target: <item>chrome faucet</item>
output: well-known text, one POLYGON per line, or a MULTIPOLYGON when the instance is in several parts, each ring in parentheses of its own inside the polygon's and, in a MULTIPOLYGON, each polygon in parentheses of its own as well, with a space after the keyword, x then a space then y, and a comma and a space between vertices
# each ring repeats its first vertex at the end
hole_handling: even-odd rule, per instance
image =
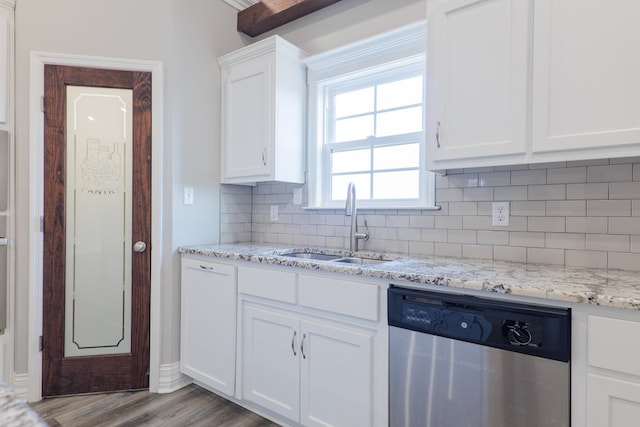
POLYGON ((350 235, 350 239, 349 250, 352 252, 358 252, 358 239, 368 240, 369 236, 368 232, 358 232, 357 225, 357 212, 356 191, 354 182, 349 182, 348 187, 345 210, 345 216, 351 216, 350 235))

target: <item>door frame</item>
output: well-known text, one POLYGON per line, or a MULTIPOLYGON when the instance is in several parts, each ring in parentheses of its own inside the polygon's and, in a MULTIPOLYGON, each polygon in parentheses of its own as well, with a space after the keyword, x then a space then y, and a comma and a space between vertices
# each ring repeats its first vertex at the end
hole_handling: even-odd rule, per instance
POLYGON ((159 391, 160 375, 160 339, 161 267, 163 247, 162 234, 162 224, 163 182, 162 178, 163 140, 163 72, 162 62, 38 52, 30 52, 29 129, 29 176, 30 180, 29 207, 29 303, 28 362, 28 387, 27 400, 32 401, 42 400, 42 353, 39 348, 39 338, 42 334, 43 310, 43 234, 40 229, 40 218, 43 214, 44 179, 44 115, 41 110, 41 101, 44 95, 44 68, 45 64, 121 70, 152 72, 152 143, 151 238, 154 245, 151 256, 150 345, 150 367, 149 390, 153 392, 159 391))

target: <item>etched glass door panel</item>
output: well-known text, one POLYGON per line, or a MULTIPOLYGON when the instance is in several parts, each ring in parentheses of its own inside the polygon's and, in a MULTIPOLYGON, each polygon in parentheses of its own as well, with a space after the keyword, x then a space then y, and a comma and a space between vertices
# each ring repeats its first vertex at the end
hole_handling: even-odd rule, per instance
POLYGON ((131 317, 132 177, 132 90, 74 86, 67 86, 66 185, 66 249, 65 314, 65 336, 64 357, 127 353, 131 352, 131 317))

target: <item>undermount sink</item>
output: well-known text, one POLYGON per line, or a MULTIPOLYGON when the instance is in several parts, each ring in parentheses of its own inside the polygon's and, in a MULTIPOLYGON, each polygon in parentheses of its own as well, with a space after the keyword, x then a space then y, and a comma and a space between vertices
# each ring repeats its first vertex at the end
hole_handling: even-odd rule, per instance
POLYGON ((350 264, 379 264, 389 262, 390 260, 376 258, 358 257, 351 257, 342 255, 317 253, 301 252, 289 252, 285 253, 281 253, 280 256, 287 257, 309 260, 322 261, 350 264))
POLYGON ((330 261, 336 260, 343 257, 338 255, 324 254, 315 253, 297 252, 287 253, 281 254, 281 256, 313 260, 330 261))
POLYGON ((357 264, 379 264, 389 262, 389 260, 376 259, 372 258, 352 257, 342 257, 344 258, 339 258, 334 261, 337 262, 342 263, 357 264))

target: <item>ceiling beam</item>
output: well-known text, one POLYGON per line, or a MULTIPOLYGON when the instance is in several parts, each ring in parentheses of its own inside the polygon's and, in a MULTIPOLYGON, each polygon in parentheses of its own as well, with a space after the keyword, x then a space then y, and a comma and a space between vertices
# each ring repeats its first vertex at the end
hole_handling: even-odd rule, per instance
POLYGON ((243 10, 238 13, 237 30, 250 36, 254 37, 309 14, 335 3, 341 0, 263 0, 258 3, 243 10))

